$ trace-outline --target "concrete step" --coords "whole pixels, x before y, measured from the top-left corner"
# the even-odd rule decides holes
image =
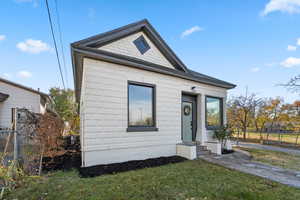
[[[197,145],[196,148],[198,150],[205,150],[203,151],[207,150],[207,146]]]
[[[212,153],[208,150],[204,151],[197,151],[197,156],[202,155],[208,155]]]

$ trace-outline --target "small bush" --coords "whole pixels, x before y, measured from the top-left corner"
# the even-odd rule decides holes
[[[0,199],[2,199],[5,193],[12,191],[14,189],[23,184],[25,176],[25,175],[22,169],[17,165],[15,161],[10,161],[8,165],[9,166],[0,165],[0,184],[1,188]]]
[[[213,138],[218,140],[221,144],[223,150],[228,140],[231,139],[233,132],[231,128],[227,125],[226,126],[222,126],[215,130],[214,133]]]

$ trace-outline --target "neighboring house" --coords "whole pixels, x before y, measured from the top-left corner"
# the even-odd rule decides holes
[[[48,95],[41,92],[19,84],[7,80],[0,77],[0,128],[10,128],[12,121],[12,108],[25,108],[33,112],[38,113],[44,113],[46,109],[46,105],[49,99]]]
[[[176,155],[177,144],[182,143],[192,146],[197,142],[213,150],[209,143],[212,139],[210,131],[226,122],[225,112],[227,90],[235,87],[235,85],[188,69],[180,60],[154,29],[146,19],[132,24],[70,44],[71,46],[76,97],[80,105],[81,133],[82,166],[90,166],[100,164],[116,163],[126,161]]]

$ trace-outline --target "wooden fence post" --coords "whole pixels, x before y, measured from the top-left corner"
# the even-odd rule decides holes
[[[14,152],[13,156],[15,163],[18,159],[18,147],[17,132],[17,108],[13,108],[13,125],[14,141]]]

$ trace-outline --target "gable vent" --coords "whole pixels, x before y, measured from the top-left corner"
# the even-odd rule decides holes
[[[149,44],[147,42],[143,36],[142,35],[135,40],[133,42],[141,54],[143,54],[147,52],[150,48]]]

